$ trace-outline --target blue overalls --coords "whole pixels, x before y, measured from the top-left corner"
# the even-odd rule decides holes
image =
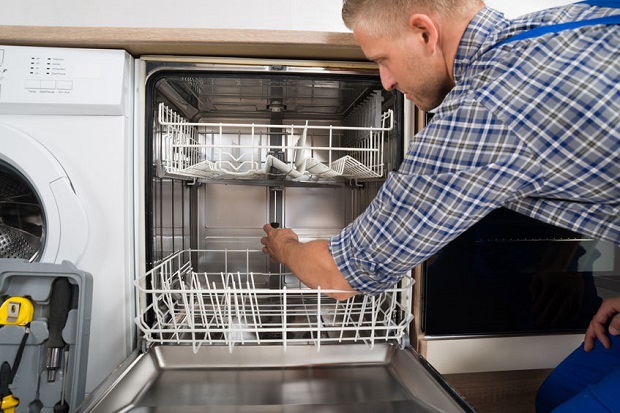
[[[568,30],[586,26],[620,24],[620,14],[598,18],[550,25],[542,26],[520,33],[496,44],[493,48],[515,41],[538,37],[550,33],[555,33],[564,30]],[[620,0],[586,0],[575,4],[586,4],[594,6],[613,8],[620,8]]]
[[[620,336],[611,336],[612,348],[607,351],[598,340],[593,350],[586,353],[583,348],[583,344],[557,366],[540,388],[536,398],[536,405],[537,413],[546,413],[552,411],[556,413],[575,413],[620,412]],[[600,18],[543,26],[518,34],[495,45],[497,47],[515,41],[537,37],[542,35],[585,26],[605,24],[605,25],[620,24],[620,14]],[[620,0],[588,0],[579,3],[595,6],[614,8],[620,8]]]

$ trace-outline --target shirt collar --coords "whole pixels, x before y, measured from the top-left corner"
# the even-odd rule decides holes
[[[484,7],[471,21],[465,31],[460,41],[455,60],[453,73],[454,75],[455,83],[459,83],[470,64],[497,42],[497,37],[503,27],[506,27],[509,23],[502,13],[488,7]]]

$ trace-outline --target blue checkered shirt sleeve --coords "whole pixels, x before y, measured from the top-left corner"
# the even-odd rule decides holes
[[[536,191],[540,185],[539,178],[540,167],[532,153],[507,127],[496,119],[481,105],[471,102],[462,105],[445,118],[437,119],[413,140],[408,155],[398,172],[391,173],[386,182],[368,209],[353,223],[332,239],[330,247],[332,255],[351,286],[361,292],[372,294],[377,293],[394,284],[417,263],[423,260],[453,239],[493,209]]]

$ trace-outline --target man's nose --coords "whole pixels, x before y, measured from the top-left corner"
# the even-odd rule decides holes
[[[384,89],[388,91],[394,90],[397,84],[396,80],[392,77],[391,73],[387,69],[380,67],[379,69],[381,82]]]

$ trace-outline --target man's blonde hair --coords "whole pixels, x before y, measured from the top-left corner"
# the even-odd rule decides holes
[[[483,4],[481,0],[343,0],[342,17],[345,24],[350,30],[364,29],[367,33],[377,35],[392,35],[398,32],[400,28],[406,26],[411,15],[417,13],[434,13],[449,17],[457,17]]]

